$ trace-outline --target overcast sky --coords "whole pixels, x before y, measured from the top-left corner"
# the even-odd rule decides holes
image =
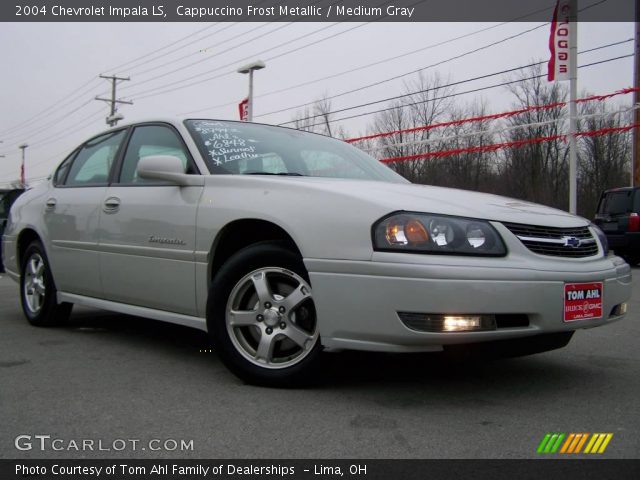
[[[236,68],[259,57],[267,62],[267,68],[255,73],[255,121],[275,124],[291,120],[296,110],[268,115],[260,115],[313,101],[326,94],[333,95],[439,62],[536,27],[542,23],[485,24],[481,23],[340,23],[236,23],[144,23],[4,23],[0,29],[0,62],[2,69],[0,96],[0,141],[0,184],[19,178],[20,153],[18,145],[27,143],[27,178],[46,176],[74,146],[106,128],[107,104],[92,99],[97,95],[108,95],[109,84],[97,75],[114,73],[132,78],[118,86],[118,97],[135,102],[119,107],[126,121],[181,114],[203,118],[237,119],[237,104],[247,93],[247,76],[235,73]],[[500,44],[429,69],[424,73],[437,73],[453,82],[548,59],[548,24]],[[602,95],[633,84],[633,58],[629,58],[579,70],[579,89]],[[633,23],[580,23],[577,49],[583,50],[633,38]],[[333,99],[332,109],[348,107],[404,93],[405,83],[416,77],[412,75]],[[504,88],[460,96],[459,101],[485,100],[488,113],[508,110],[513,100]],[[579,56],[579,65],[633,53],[633,41]],[[365,116],[342,123],[350,134],[364,133],[373,116]],[[502,75],[457,86],[459,92],[505,81]],[[396,56],[402,57],[342,75],[337,74]],[[380,104],[339,114],[351,115],[385,107]],[[427,46],[466,35],[470,35],[432,49]],[[184,85],[209,78],[198,85]],[[172,47],[151,53],[172,43]],[[335,77],[313,82],[326,76]],[[289,87],[310,82],[294,89]]]

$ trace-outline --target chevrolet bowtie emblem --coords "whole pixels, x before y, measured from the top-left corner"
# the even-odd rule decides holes
[[[566,236],[562,238],[564,241],[564,245],[565,247],[569,247],[576,248],[580,246],[582,242],[579,238],[575,237],[570,237]]]

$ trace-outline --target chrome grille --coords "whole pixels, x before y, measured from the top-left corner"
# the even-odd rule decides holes
[[[535,253],[542,255],[575,258],[581,258],[596,255],[598,252],[598,246],[596,241],[587,227],[563,228],[549,227],[508,223],[503,223],[528,249]]]

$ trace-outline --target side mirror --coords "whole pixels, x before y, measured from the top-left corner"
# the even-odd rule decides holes
[[[137,168],[137,172],[140,178],[151,180],[156,180],[166,182],[180,186],[204,186],[204,178],[200,175],[186,175],[182,162],[178,157],[167,155],[144,156],[139,162]]]

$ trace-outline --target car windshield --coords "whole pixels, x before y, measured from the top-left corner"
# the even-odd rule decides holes
[[[241,122],[208,120],[186,120],[186,124],[210,170],[214,174],[305,176],[371,180],[401,183],[407,182],[404,178],[360,150],[342,141],[324,136],[287,128]]]

